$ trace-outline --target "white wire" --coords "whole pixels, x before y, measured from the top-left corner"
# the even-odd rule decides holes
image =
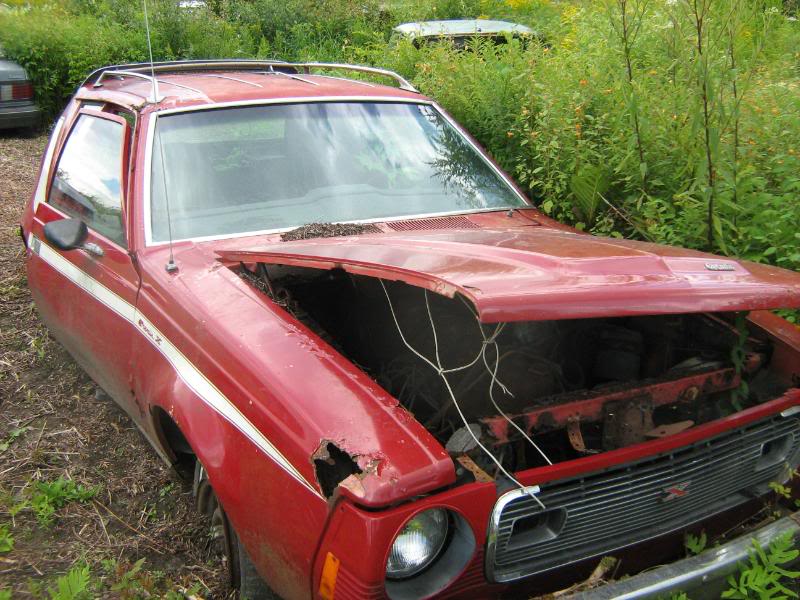
[[[495,382],[498,384],[503,392],[513,397],[513,394],[496,377],[500,361],[499,348],[496,342],[496,339],[502,328],[497,328],[490,338],[486,338],[482,325],[478,316],[469,304],[460,296],[464,304],[473,315],[475,319],[482,337],[484,341],[482,347],[482,353],[484,364],[492,379],[490,386],[490,399],[494,407],[508,423],[518,431],[539,453],[549,465],[553,464],[547,456],[535,442],[529,437],[525,431],[521,428],[499,407],[494,398],[493,393],[493,386]],[[494,371],[491,370],[486,359],[485,350],[488,344],[493,344],[496,352],[496,362]],[[503,323],[503,327],[507,324]]]
[[[503,416],[505,420],[517,430],[539,453],[549,465],[553,464],[549,458],[537,444],[528,436],[526,432],[513,421],[498,405],[494,398],[493,388],[496,381],[505,393],[511,395],[502,383],[498,382],[496,377],[500,362],[499,348],[496,342],[492,342],[496,353],[496,362],[493,372],[490,368],[485,353],[486,346],[484,346],[483,359],[484,364],[492,379],[489,390],[490,399],[495,409]],[[483,335],[483,332],[479,322],[479,327]]]
[[[467,420],[460,407],[453,392],[444,370],[441,364],[437,365],[432,362],[426,357],[414,348],[406,339],[403,333],[396,316],[390,296],[382,279],[379,279],[388,303],[393,320],[403,343],[408,349],[432,368],[439,374],[442,379],[454,405],[467,431],[475,442],[496,465],[501,472],[511,481],[540,505],[543,510],[547,510],[545,506],[542,502],[535,494],[533,490],[523,485],[505,469],[498,459],[484,446],[472,431]],[[427,290],[425,290],[426,298],[426,304],[430,320],[433,327],[433,320],[427,300]],[[438,340],[437,340],[434,326],[434,339],[435,345],[438,349]],[[437,349],[437,361],[439,360]]]

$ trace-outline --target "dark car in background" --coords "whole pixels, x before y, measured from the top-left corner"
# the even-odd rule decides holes
[[[33,86],[23,67],[12,61],[3,58],[0,53],[0,129],[23,128],[34,128],[40,123],[41,111],[34,101],[34,95]]]

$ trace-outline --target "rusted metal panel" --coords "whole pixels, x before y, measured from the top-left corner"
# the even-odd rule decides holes
[[[741,379],[733,369],[720,369],[707,373],[691,375],[668,381],[633,385],[611,392],[605,391],[577,400],[562,402],[552,398],[541,400],[547,402],[547,406],[538,407],[513,418],[519,423],[524,422],[526,431],[532,432],[549,430],[567,427],[570,421],[577,418],[585,422],[602,420],[604,416],[605,406],[610,403],[627,401],[646,398],[654,408],[662,405],[695,400],[698,396],[737,388],[740,384]],[[500,416],[486,418],[481,420],[498,443],[508,442],[510,424]]]

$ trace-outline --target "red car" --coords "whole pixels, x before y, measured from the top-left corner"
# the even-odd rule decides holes
[[[800,461],[800,331],[770,310],[800,307],[800,275],[773,267],[653,244],[593,237],[554,222],[536,210],[513,183],[442,109],[392,72],[395,87],[336,75],[359,66],[215,61],[116,66],[98,70],[81,86],[54,127],[35,192],[21,219],[29,284],[44,322],[99,386],[124,408],[165,461],[193,478],[195,493],[243,596],[301,598],[532,597],[583,582],[607,555],[618,559],[612,583],[584,592],[587,597],[650,597],[683,588],[713,595],[751,546],[799,530],[797,513],[748,530],[747,523],[769,502],[770,484],[787,482]],[[685,560],[684,535],[729,533],[715,549]]]

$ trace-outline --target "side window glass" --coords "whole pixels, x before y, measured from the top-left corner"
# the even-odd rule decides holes
[[[47,201],[69,215],[83,220],[89,228],[101,234],[120,245],[126,246],[122,219],[122,184],[121,180],[122,166],[122,141],[124,129],[120,123],[84,114],[79,117],[62,151]]]

